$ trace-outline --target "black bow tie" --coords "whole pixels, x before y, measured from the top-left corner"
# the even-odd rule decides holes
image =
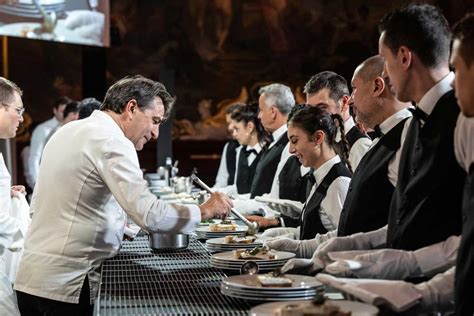
[[[380,125],[376,125],[374,128],[373,132],[370,134],[374,137],[372,138],[379,138],[383,136],[384,136],[384,134],[381,130]]]
[[[249,149],[245,151],[245,155],[248,157],[250,154],[255,153],[253,154],[258,155],[257,151],[254,149]]]
[[[422,110],[418,107],[418,106],[413,109],[413,108],[408,109],[412,112],[412,113],[414,117],[418,118],[419,120],[426,121],[428,117],[428,115]]]
[[[311,185],[311,188],[316,182],[316,180],[314,174],[314,170],[311,168],[310,172],[307,175],[308,181]]]

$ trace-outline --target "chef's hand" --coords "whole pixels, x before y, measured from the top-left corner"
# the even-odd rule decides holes
[[[11,187],[11,197],[15,197],[13,196],[19,197],[19,194],[23,194],[24,195],[26,194],[26,190],[25,186],[21,185],[16,185]]]
[[[233,206],[232,199],[226,194],[220,192],[216,192],[211,194],[210,198],[205,202],[199,206],[201,211],[201,219],[204,220],[214,218],[221,218],[227,216]]]
[[[258,227],[261,229],[267,229],[265,228],[275,227],[279,226],[279,221],[275,218],[266,218],[261,216],[255,215],[248,215],[246,216],[245,216],[249,221],[258,223]]]

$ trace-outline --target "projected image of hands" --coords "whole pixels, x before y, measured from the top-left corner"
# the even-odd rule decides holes
[[[99,46],[109,46],[109,0],[0,0],[0,35],[12,36],[33,39],[53,41],[68,43]]]

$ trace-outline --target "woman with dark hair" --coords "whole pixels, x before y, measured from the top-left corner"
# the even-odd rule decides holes
[[[240,104],[231,114],[231,122],[233,126],[233,136],[242,147],[238,154],[237,161],[235,186],[238,194],[244,194],[249,193],[257,165],[261,155],[262,149],[267,143],[269,139],[258,117],[259,110],[257,104]]]
[[[348,163],[349,146],[344,136],[343,123],[341,116],[337,114],[330,114],[324,110],[324,106],[317,106],[299,105],[294,108],[288,118],[288,132],[290,153],[295,155],[303,166],[312,168],[309,175],[309,183],[311,183],[311,189],[308,195],[299,219],[293,220],[285,218],[284,226],[299,227],[295,229],[285,229],[277,228],[267,232],[263,235],[272,236],[285,235],[285,237],[293,237],[297,239],[311,239],[320,234],[336,229],[352,175]],[[341,141],[336,143],[336,134],[340,134]]]

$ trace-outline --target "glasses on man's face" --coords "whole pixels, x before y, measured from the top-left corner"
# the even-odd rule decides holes
[[[17,115],[21,117],[24,113],[25,112],[25,108],[24,107],[20,108],[18,108],[14,106],[4,103],[1,103],[5,106],[13,109],[16,111]]]

